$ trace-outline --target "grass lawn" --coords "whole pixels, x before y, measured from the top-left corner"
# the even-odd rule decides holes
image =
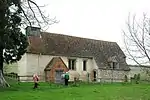
[[[66,87],[58,85],[51,84],[45,83],[40,83],[40,88],[36,90],[33,90],[32,87],[33,83],[22,83],[18,84],[12,84],[12,88],[0,89],[0,100],[150,100],[150,84],[81,84],[80,86],[76,87],[70,86]]]

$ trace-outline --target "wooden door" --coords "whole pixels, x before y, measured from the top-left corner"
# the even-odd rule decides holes
[[[55,83],[61,83],[62,82],[62,78],[61,77],[63,73],[63,70],[55,70]]]

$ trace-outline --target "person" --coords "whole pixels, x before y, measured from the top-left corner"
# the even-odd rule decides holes
[[[38,88],[38,84],[39,78],[37,74],[34,74],[33,77],[34,85],[33,89]]]
[[[65,74],[65,85],[68,86],[69,74],[67,71]]]

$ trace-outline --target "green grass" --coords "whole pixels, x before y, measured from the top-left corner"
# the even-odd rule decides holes
[[[150,100],[150,84],[81,84],[77,87],[71,86],[66,87],[59,85],[50,84],[46,83],[40,83],[40,88],[35,90],[32,89],[33,85],[33,83],[22,83],[18,84],[14,83],[16,84],[12,84],[11,88],[0,89],[0,100]]]

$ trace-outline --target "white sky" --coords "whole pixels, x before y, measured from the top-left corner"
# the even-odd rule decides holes
[[[97,39],[101,40],[112,41],[117,42],[120,46],[122,49],[123,47],[122,29],[125,27],[125,21],[127,20],[129,12],[141,15],[144,13],[142,12],[150,13],[148,12],[150,9],[150,5],[149,7],[150,1],[148,0],[36,0],[36,2],[40,5],[47,4],[49,5],[45,8],[44,8],[47,13],[52,17],[56,16],[56,18],[61,21],[60,22],[49,27],[48,32],[65,34],[70,35],[82,37]]]

